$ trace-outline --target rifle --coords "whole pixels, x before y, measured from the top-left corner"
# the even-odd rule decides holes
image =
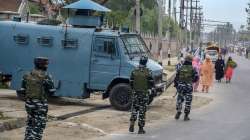
[[[176,97],[178,94],[177,90],[175,94],[173,97],[173,98],[177,98]]]

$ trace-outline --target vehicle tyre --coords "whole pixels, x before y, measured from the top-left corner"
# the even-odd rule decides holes
[[[124,111],[128,111],[130,109],[131,105],[131,91],[132,91],[130,86],[128,86],[130,85],[125,83],[121,83],[116,85],[111,89],[110,93],[110,97],[109,97],[111,105],[116,109],[119,110]]]

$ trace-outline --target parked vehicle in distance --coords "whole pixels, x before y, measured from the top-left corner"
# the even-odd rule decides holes
[[[217,45],[210,42],[209,42],[207,47],[205,51],[205,54],[209,56],[210,56],[210,57],[212,61],[212,62],[216,62],[216,60],[217,60],[220,53],[220,49]]]

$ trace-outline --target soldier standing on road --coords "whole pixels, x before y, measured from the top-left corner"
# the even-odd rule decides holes
[[[149,100],[149,90],[153,88],[154,84],[151,72],[146,66],[148,59],[147,57],[143,56],[142,56],[140,60],[140,62],[139,67],[134,70],[131,75],[130,82],[133,92],[132,99],[132,105],[131,112],[132,110],[130,121],[130,126],[129,130],[130,132],[134,132],[134,125],[138,115],[139,115],[139,118],[138,123],[139,129],[138,134],[145,134],[144,128],[145,124],[145,117]]]
[[[191,55],[187,55],[189,56],[186,56],[185,61],[183,65],[177,72],[176,77],[174,83],[177,90],[178,95],[177,97],[176,108],[177,112],[175,116],[176,121],[177,120],[179,119],[182,112],[182,105],[185,100],[185,107],[184,114],[185,112],[184,121],[186,121],[190,120],[189,116],[191,108],[192,100],[192,96],[193,88],[192,84],[196,82],[197,82],[198,78],[199,78],[198,74],[194,68],[192,66],[192,61],[193,57]]]
[[[27,114],[27,125],[25,135],[25,140],[41,140],[42,138],[43,132],[44,128],[45,130],[47,117],[48,107],[47,101],[48,95],[55,93],[54,92],[54,86],[53,82],[51,78],[47,73],[48,61],[48,59],[43,57],[38,57],[34,59],[35,69],[33,70],[29,73],[23,76],[22,85],[22,89],[21,89],[25,94],[26,103],[25,106]]]

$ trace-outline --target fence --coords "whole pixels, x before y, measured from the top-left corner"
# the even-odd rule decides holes
[[[15,12],[7,11],[0,11],[0,20],[12,20],[14,17],[19,16],[19,13]],[[35,21],[33,22],[39,21],[43,19],[45,19],[45,17],[41,15],[34,14],[30,14],[32,15],[29,15],[29,20],[31,21]]]
[[[177,56],[177,55],[179,51],[179,47],[177,46],[179,46],[178,42],[174,39],[171,40],[171,43],[169,43],[169,40],[165,38],[163,39],[162,40],[162,44],[160,49],[159,45],[160,47],[158,36],[155,36],[147,34],[141,34],[142,37],[147,45],[147,46],[151,52],[153,54],[154,58],[159,59],[166,59],[168,55],[168,51],[170,47],[170,49],[171,57],[176,56]],[[172,45],[169,45],[170,44]]]

